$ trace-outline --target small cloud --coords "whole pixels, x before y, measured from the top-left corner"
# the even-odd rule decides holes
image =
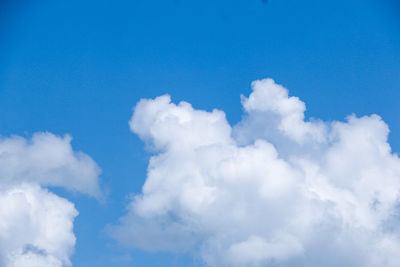
[[[73,232],[73,224],[78,212],[71,202],[50,192],[45,187],[56,186],[87,194],[98,198],[102,196],[98,182],[98,176],[101,170],[94,161],[86,154],[73,150],[70,136],[59,137],[49,133],[36,133],[30,139],[18,136],[0,137],[0,216],[1,220],[0,233],[0,266],[17,266],[50,267],[71,266],[70,258],[74,250],[76,238]]]

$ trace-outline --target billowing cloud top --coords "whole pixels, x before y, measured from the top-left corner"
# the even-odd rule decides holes
[[[216,110],[209,112],[194,109],[188,102],[173,104],[167,95],[152,99],[142,100],[136,105],[130,124],[132,131],[145,141],[155,154],[149,161],[147,178],[141,194],[136,196],[129,207],[129,212],[121,219],[119,224],[108,228],[111,234],[125,244],[148,250],[187,251],[200,258],[209,266],[393,266],[400,266],[399,198],[400,186],[400,161],[397,155],[392,153],[387,140],[389,131],[387,125],[376,115],[362,117],[350,116],[346,122],[323,122],[318,120],[304,121],[305,104],[296,97],[289,97],[287,90],[270,79],[252,82],[253,91],[248,98],[242,96],[242,102],[245,112],[242,121],[233,127],[229,125],[222,111]]]
[[[98,183],[99,168],[93,160],[85,154],[73,151],[70,144],[71,136],[59,137],[49,133],[37,133],[29,140],[17,136],[0,139],[0,267],[54,267],[71,266],[70,257],[73,252],[76,240],[73,231],[73,220],[79,214],[71,202],[48,191],[42,186],[58,186],[90,195],[99,198],[101,194]]]

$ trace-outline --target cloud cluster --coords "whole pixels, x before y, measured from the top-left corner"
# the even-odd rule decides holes
[[[168,95],[142,100],[136,105],[130,124],[132,131],[142,139],[154,153],[149,162],[147,177],[141,193],[129,205],[127,214],[121,218],[119,223],[109,228],[110,233],[121,242],[131,246],[152,251],[185,251],[199,257],[209,266],[351,266],[357,267],[400,266],[400,216],[399,212],[400,180],[400,159],[391,150],[388,140],[388,128],[378,115],[359,117],[352,115],[343,122],[306,121],[304,116],[305,104],[296,97],[289,96],[287,90],[270,79],[253,81],[250,97],[242,97],[244,112],[242,121],[231,128],[222,111],[216,110],[209,112],[194,109],[189,103],[182,102],[177,105],[172,103]]]
[[[78,213],[71,202],[48,191],[44,186],[61,186],[73,191],[77,191],[97,197],[101,196],[97,180],[100,170],[94,161],[85,154],[73,151],[70,144],[71,136],[58,137],[49,133],[37,133],[29,140],[16,136],[0,139],[0,267],[59,267],[71,265],[69,258],[73,252],[76,239],[73,232],[73,222]]]

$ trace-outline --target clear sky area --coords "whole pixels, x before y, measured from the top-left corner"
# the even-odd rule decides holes
[[[99,267],[108,266],[368,266],[400,266],[393,255],[400,251],[399,203],[400,195],[400,161],[396,155],[400,148],[400,4],[394,0],[268,0],[164,0],[98,1],[2,0],[0,4],[0,178],[0,205],[14,205],[14,190],[50,199],[43,216],[49,216],[64,207],[65,224],[60,233],[68,233],[68,241],[49,238],[50,234],[40,234],[28,241],[15,241],[22,230],[17,229],[15,237],[5,237],[11,226],[0,226],[0,266],[32,266],[33,259],[51,266]],[[319,221],[325,242],[308,232]],[[302,203],[301,213],[325,215],[299,216],[300,212],[290,210],[294,203]],[[0,218],[18,218],[0,207]],[[330,187],[308,181],[321,181],[314,177],[326,177]],[[41,208],[26,208],[32,219]],[[49,239],[61,245],[47,246],[42,235]],[[327,243],[335,243],[325,250],[318,248]],[[379,248],[367,247],[365,243],[380,244]],[[276,177],[280,182],[262,183]],[[62,222],[51,221],[41,228]],[[377,253],[371,261],[369,250]],[[265,188],[258,196],[254,189]],[[393,259],[382,263],[380,258]]]

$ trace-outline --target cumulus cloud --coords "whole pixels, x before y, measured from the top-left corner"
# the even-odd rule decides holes
[[[0,138],[0,267],[59,267],[71,265],[70,258],[73,253],[76,239],[73,232],[73,222],[78,213],[73,204],[67,200],[48,191],[44,186],[57,186],[87,194],[99,198],[101,194],[98,183],[99,168],[93,160],[85,154],[73,151],[71,144],[71,136],[58,137],[49,133],[36,133],[30,140],[17,136]]]
[[[12,184],[18,184],[22,182],[28,182],[35,183],[47,186],[59,186],[91,195],[95,197],[101,197],[101,194],[98,183],[99,168],[91,158],[82,152],[74,152],[70,144],[72,138],[68,135],[61,138],[49,133],[35,133],[30,140],[17,136],[9,138],[0,138],[0,177],[1,181],[0,186],[8,186]]]
[[[400,161],[397,154],[392,153],[388,140],[389,129],[378,115],[359,117],[352,115],[343,122],[325,122],[314,119],[306,121],[304,116],[305,104],[297,97],[289,96],[287,90],[270,79],[253,81],[250,97],[241,97],[244,111],[243,120],[233,127],[227,122],[224,112],[217,110],[210,112],[194,109],[188,102],[172,103],[168,95],[142,100],[136,105],[130,124],[131,129],[144,141],[154,154],[150,159],[147,176],[141,194],[135,196],[128,208],[127,214],[115,225],[108,228],[110,234],[126,245],[152,251],[174,251],[191,253],[210,266],[361,266],[365,267],[400,266],[399,198],[400,194]]]

